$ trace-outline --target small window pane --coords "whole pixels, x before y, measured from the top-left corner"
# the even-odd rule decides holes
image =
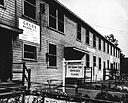
[[[36,6],[32,4],[27,1],[24,1],[24,15],[25,15],[33,19],[37,18],[36,17]]]
[[[24,15],[25,15],[34,19],[35,19],[36,15],[36,10],[35,6],[32,5],[27,2],[24,2]]]
[[[56,11],[55,7],[54,7],[51,5],[49,5],[49,14],[53,16],[54,17],[56,17]]]
[[[49,54],[53,54],[56,55],[56,45],[50,44],[49,45]]]
[[[93,36],[93,47],[96,47],[96,37],[94,33]]]
[[[89,44],[89,32],[90,31],[86,30],[86,43]]]
[[[101,70],[101,58],[99,58],[99,70]]]
[[[49,26],[55,29],[56,29],[56,18],[55,18],[51,16],[49,16]]]
[[[101,39],[99,37],[99,50],[101,50]]]
[[[56,66],[56,56],[51,56],[50,54],[49,59],[49,66]]]
[[[86,58],[86,67],[89,67],[90,65],[89,53],[88,55],[87,53]]]
[[[77,39],[81,41],[81,27],[78,23],[77,28]]]
[[[93,66],[96,66],[96,56],[93,56]]]
[[[58,29],[59,31],[64,32],[64,22],[58,21]]]
[[[59,9],[58,11],[58,19],[62,21],[64,21],[64,15]]]
[[[4,6],[4,0],[0,0],[0,5]]]

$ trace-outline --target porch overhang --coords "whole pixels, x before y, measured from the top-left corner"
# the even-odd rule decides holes
[[[17,34],[22,34],[23,32],[23,30],[18,28],[7,25],[3,23],[0,23],[0,29],[4,29],[8,31],[11,31]]]
[[[81,60],[84,55],[90,52],[83,50],[76,47],[65,47],[64,50],[64,58],[67,60]]]

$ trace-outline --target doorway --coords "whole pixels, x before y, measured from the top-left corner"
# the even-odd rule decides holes
[[[0,35],[1,33],[0,42],[0,81],[4,82],[7,81],[7,80],[12,78],[12,38],[11,33],[4,30],[1,30],[0,33],[1,31]]]

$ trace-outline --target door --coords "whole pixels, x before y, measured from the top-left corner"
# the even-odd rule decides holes
[[[6,81],[10,78],[12,77],[12,37],[10,33],[7,34],[7,32],[1,32],[2,37],[1,35],[0,40],[0,81]]]

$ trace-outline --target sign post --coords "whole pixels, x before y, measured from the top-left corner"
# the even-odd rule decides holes
[[[75,79],[80,78],[84,78],[84,64],[83,66],[84,62],[83,64],[81,63],[85,61],[83,60],[67,60],[63,59],[63,92],[65,92],[66,83],[65,82],[65,78],[77,78]]]

